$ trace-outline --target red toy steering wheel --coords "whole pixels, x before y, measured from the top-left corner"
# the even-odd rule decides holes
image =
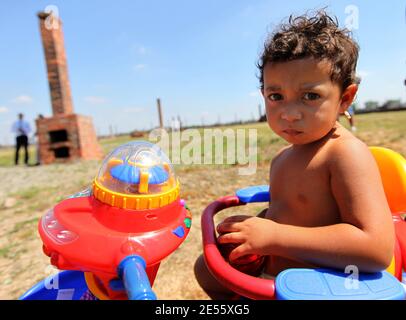
[[[234,268],[224,259],[217,246],[215,230],[213,218],[215,214],[224,209],[236,206],[245,205],[246,203],[241,201],[237,196],[227,196],[219,199],[210,204],[203,212],[201,220],[204,251],[204,258],[210,271],[217,280],[223,285],[229,289],[245,297],[258,300],[265,299],[275,299],[275,284],[274,280],[263,279],[248,275],[239,271]]]

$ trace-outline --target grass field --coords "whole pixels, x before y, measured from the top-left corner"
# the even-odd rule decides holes
[[[41,244],[37,230],[38,220],[45,211],[66,197],[88,186],[97,173],[101,161],[76,161],[66,164],[57,164],[35,167],[13,166],[13,148],[0,150],[0,212],[2,220],[0,227],[0,299],[16,299],[30,287],[50,273],[49,258],[42,253]],[[255,175],[242,176],[238,174],[239,165],[176,165],[176,172],[181,183],[181,197],[185,199],[193,214],[193,224],[189,236],[176,252],[162,262],[154,287],[159,299],[206,299],[207,297],[198,286],[193,275],[193,263],[201,251],[201,240],[200,217],[203,210],[210,202],[223,195],[231,194],[237,189],[249,185],[266,184],[269,170],[269,162],[279,148],[287,144],[271,132],[266,123],[256,123],[242,126],[224,127],[220,129],[257,129],[258,167]],[[391,148],[406,157],[406,112],[373,113],[355,116],[357,131],[355,135],[367,144]],[[133,140],[128,136],[121,136],[117,138],[101,139],[100,144],[106,154],[121,144]],[[264,205],[249,205],[237,211],[253,214],[259,211]],[[31,162],[35,163],[35,147],[30,146]],[[347,127],[349,126],[343,117],[340,122]],[[224,214],[236,213],[235,208]],[[189,142],[183,141],[181,145],[186,146]]]

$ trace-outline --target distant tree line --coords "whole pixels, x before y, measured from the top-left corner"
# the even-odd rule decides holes
[[[394,100],[388,100],[382,104],[376,101],[367,101],[364,106],[364,108],[360,108],[358,103],[354,103],[353,106],[355,114],[359,114],[377,112],[393,111],[406,110],[406,103],[402,103],[400,99]],[[240,125],[247,124],[255,122],[263,122],[267,121],[266,114],[261,111],[261,116],[255,120],[252,119],[248,120],[237,120],[223,123],[219,121],[215,123],[203,125],[199,124],[191,125],[182,125],[177,129],[181,131],[186,129],[197,128],[203,128],[201,127],[209,128],[223,126],[236,125]],[[133,137],[144,137],[153,129],[135,130],[130,132],[122,133],[115,133],[114,137],[128,135],[130,134]],[[112,135],[99,135],[99,138],[103,138],[112,137]],[[173,130],[169,126],[165,128],[169,131]]]
[[[365,102],[365,107],[363,108],[359,108],[357,104],[353,104],[355,105],[354,109],[356,114],[368,113],[375,112],[396,111],[402,110],[406,110],[406,103],[402,103],[400,99],[395,100],[395,99],[391,100],[387,100],[385,103],[381,104],[379,102],[375,101],[369,101]]]

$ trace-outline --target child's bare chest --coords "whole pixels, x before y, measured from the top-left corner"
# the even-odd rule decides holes
[[[314,226],[335,223],[339,217],[337,204],[331,191],[329,170],[325,159],[322,155],[318,156],[312,156],[308,154],[298,156],[293,153],[288,153],[273,163],[270,176],[271,192],[272,199],[271,204],[271,211],[272,219],[278,222],[306,226]]]

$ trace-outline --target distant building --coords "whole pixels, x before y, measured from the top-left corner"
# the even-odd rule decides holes
[[[391,110],[400,109],[405,106],[403,105],[402,104],[400,100],[390,100],[386,102],[381,106],[377,109],[384,110]]]

